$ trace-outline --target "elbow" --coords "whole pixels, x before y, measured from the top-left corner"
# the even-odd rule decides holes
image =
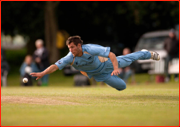
[[[110,52],[108,56],[109,58],[116,57],[114,53],[112,52]]]
[[[53,67],[54,65],[54,71],[58,70],[59,69],[57,65],[54,64]]]

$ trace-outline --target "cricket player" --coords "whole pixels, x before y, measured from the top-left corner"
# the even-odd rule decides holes
[[[116,57],[114,53],[110,51],[110,47],[104,47],[99,45],[93,44],[84,44],[83,46],[83,41],[82,41],[80,36],[72,36],[67,39],[66,44],[68,47],[70,52],[64,57],[59,60],[54,64],[48,67],[48,68],[41,72],[37,73],[31,73],[32,76],[37,77],[36,80],[37,80],[43,77],[44,75],[52,73],[57,70],[59,69],[59,70],[63,69],[66,65],[71,65],[76,69],[80,71],[81,73],[89,78],[94,77],[94,78],[97,82],[102,81],[114,88],[118,90],[124,90],[126,87],[126,83],[120,78],[118,76],[120,73],[118,68],[123,68],[130,65],[133,61],[138,60],[145,60],[147,59],[160,60],[160,57],[158,53],[151,51],[143,50],[129,54]]]

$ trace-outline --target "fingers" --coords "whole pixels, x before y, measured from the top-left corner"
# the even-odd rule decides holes
[[[111,74],[111,76],[115,75],[117,74],[113,71]]]
[[[39,78],[43,78],[42,77],[40,73],[30,73],[31,76],[36,77],[37,77],[36,80],[41,79]]]
[[[36,74],[34,73],[30,73],[31,76],[32,74],[32,76]]]
[[[39,75],[36,73],[30,73],[31,76],[37,77]]]
[[[120,73],[120,71],[118,71],[118,76]]]
[[[120,74],[116,72],[115,74],[114,72],[114,75],[118,75]]]
[[[121,73],[118,71],[113,71],[111,74],[111,76],[115,75],[119,75]]]

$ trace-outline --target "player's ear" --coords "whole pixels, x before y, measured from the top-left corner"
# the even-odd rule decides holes
[[[81,46],[81,44],[79,42],[77,46],[78,46],[79,49]]]

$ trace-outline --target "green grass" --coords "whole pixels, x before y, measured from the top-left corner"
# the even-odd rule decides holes
[[[34,83],[34,87],[20,87],[20,79],[19,72],[13,71],[8,76],[8,87],[4,88],[1,88],[1,125],[4,126],[64,126],[75,126],[79,125],[88,126],[148,126],[179,126],[179,87],[178,83],[173,81],[172,79],[170,83],[160,83],[158,84],[150,80],[150,76],[147,74],[136,74],[135,77],[136,83],[132,85],[130,79],[127,85],[127,89],[123,91],[118,91],[113,88],[106,86],[100,86],[100,85],[88,87],[73,87],[73,76],[65,77],[61,71],[57,71],[49,76],[49,87],[37,87]]]
[[[79,125],[88,126],[132,126],[179,126],[179,88],[178,83],[160,84],[156,84],[154,83],[149,85],[145,84],[133,85],[127,85],[127,89],[123,91],[118,91],[112,88],[107,86],[101,87],[98,86],[94,87],[59,87],[55,86],[43,87],[9,87],[1,89],[1,122],[2,126],[40,126],[44,125],[49,126],[75,126]],[[61,86],[62,82],[59,82],[59,86]]]

